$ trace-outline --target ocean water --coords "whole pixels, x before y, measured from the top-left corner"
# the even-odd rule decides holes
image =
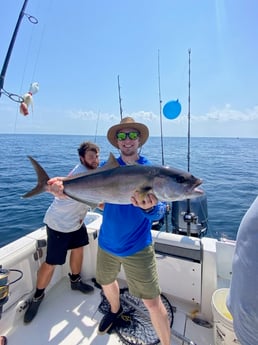
[[[67,175],[74,165],[78,163],[77,149],[80,143],[85,140],[95,141],[101,148],[101,159],[106,159],[110,151],[117,156],[119,152],[107,142],[106,137],[81,136],[61,135],[36,135],[0,134],[0,156],[1,160],[0,173],[0,247],[42,226],[44,215],[53,198],[51,194],[45,193],[27,200],[20,197],[36,185],[36,175],[27,156],[30,155],[37,159],[51,177]],[[240,221],[256,196],[258,191],[258,139],[230,138],[191,138],[190,145],[190,170],[192,174],[203,179],[202,187],[207,194],[208,206],[208,231],[207,236],[216,238],[225,237],[229,239],[235,239]],[[171,166],[186,170],[188,166],[187,138],[166,138],[162,139],[164,149],[163,156],[165,165]],[[149,158],[155,164],[162,164],[161,149],[161,140],[157,137],[151,137],[144,146],[141,153]]]

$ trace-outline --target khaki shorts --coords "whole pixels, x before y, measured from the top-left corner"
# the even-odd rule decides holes
[[[122,265],[125,273],[129,290],[131,294],[139,298],[146,299],[152,299],[160,295],[160,290],[157,271],[155,254],[153,245],[149,245],[149,246],[138,252],[130,256],[125,257],[121,257],[110,254],[98,247],[97,261],[96,278],[97,282],[102,285],[107,285],[115,281]]]

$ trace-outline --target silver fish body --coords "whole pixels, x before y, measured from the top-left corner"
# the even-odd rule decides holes
[[[137,190],[143,197],[149,193],[153,194],[161,201],[172,201],[190,199],[201,195],[203,192],[197,188],[203,182],[189,173],[175,168],[161,166],[135,165],[130,165],[120,166],[114,156],[110,154],[109,160],[103,167],[78,175],[71,177],[64,178],[63,182],[64,188],[64,194],[78,201],[97,205],[99,202],[118,204],[131,204],[130,198]],[[29,156],[29,158],[38,176],[38,184],[34,189],[24,195],[23,198],[31,197],[46,190],[46,184],[49,177],[39,163]]]

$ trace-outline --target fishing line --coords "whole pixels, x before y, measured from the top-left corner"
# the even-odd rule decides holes
[[[35,27],[31,28],[29,43],[27,51],[26,59],[26,63],[24,67],[22,80],[20,90],[23,88],[24,76],[25,78],[26,70],[28,69],[28,65],[30,66],[32,65],[29,58],[31,56],[31,52],[36,50],[32,48],[33,42],[33,38],[35,41],[35,34],[36,29]],[[35,76],[41,49],[46,26],[46,21],[41,30],[40,39],[38,40],[36,39],[39,43],[38,46],[34,60],[34,62],[31,74],[30,82],[31,84],[34,80]],[[39,22],[37,18],[28,14],[24,13],[24,14],[32,24],[38,24]],[[36,12],[39,13],[40,5],[40,3],[38,3],[38,8],[37,6]],[[49,2],[49,6],[50,8],[50,4]],[[48,11],[49,13],[49,9],[48,7]]]
[[[25,93],[21,91],[24,89],[23,88],[26,71],[29,63],[29,58],[31,50],[32,44],[32,38],[34,30],[34,26],[30,31],[30,37],[25,60],[25,64],[23,70],[22,77],[20,85],[19,92],[21,94]],[[34,17],[30,15],[24,13],[24,14],[32,24],[38,24],[38,20]],[[16,130],[17,122],[19,111],[19,105],[16,109],[15,125],[14,126],[15,132]],[[32,22],[31,18],[34,18]]]
[[[25,64],[23,69],[22,78],[20,86],[20,93],[22,93],[22,90],[25,76],[27,68],[28,68],[29,63],[29,59],[30,53],[32,49],[32,38],[34,31],[34,26],[30,31],[30,36],[29,43],[27,47],[27,51],[25,60]],[[38,21],[36,21],[35,24],[38,24]]]
[[[163,133],[162,116],[162,103],[161,94],[160,77],[160,53],[158,49],[158,82],[159,100],[159,107],[160,123],[161,141],[161,147],[162,165],[164,165],[164,150],[163,137]]]
[[[32,80],[30,81],[33,81],[35,76],[38,64],[39,59],[42,46],[43,38],[45,37],[45,33],[47,25],[50,19],[50,16],[47,16],[48,21],[44,21],[44,23],[43,27],[41,31],[40,39],[39,40],[39,44],[36,56],[34,67],[32,74]],[[54,1],[49,0],[47,9],[47,13],[51,13],[51,8],[53,5],[53,3]]]
[[[97,134],[99,121],[100,113],[99,111],[98,113],[97,120],[95,132],[94,143],[96,143]]]
[[[24,93],[24,86],[25,82],[24,81],[27,74],[28,76],[28,72],[29,68],[31,72],[30,74],[31,76],[29,79],[29,83],[30,87],[29,91],[31,91],[33,83],[36,81],[34,80],[37,70],[39,58],[42,46],[43,39],[45,35],[45,31],[48,21],[44,21],[44,25],[41,27],[40,25],[36,27],[31,28],[30,33],[29,43],[27,47],[26,57],[25,62],[26,62],[23,69],[22,78],[20,86],[20,95],[23,89],[23,95]],[[34,16],[27,13],[24,14],[32,24],[40,24],[39,20]],[[16,132],[17,122],[19,114],[21,111],[20,107],[17,107],[14,127],[14,131]],[[36,28],[40,28],[40,37],[38,41],[37,35],[35,34]],[[39,1],[35,12],[39,14],[41,6]],[[49,0],[47,9],[47,13],[49,13],[51,4]],[[22,112],[23,116],[28,114]],[[32,56],[33,51],[36,53]],[[33,59],[34,63],[30,63]],[[37,46],[37,49],[34,49],[35,46]],[[29,90],[27,85],[26,90]],[[31,105],[33,105],[32,100],[31,101]],[[33,106],[32,108],[32,115],[33,113]],[[49,19],[49,16],[46,17]],[[28,67],[32,66],[32,68]]]

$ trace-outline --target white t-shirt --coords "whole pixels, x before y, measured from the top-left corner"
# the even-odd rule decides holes
[[[242,345],[253,345],[258,344],[258,197],[257,197],[246,213],[242,220],[237,234],[236,247],[233,261],[231,285],[227,302],[227,306],[233,317],[233,324],[236,335],[241,344]]]
[[[64,199],[60,199],[55,196],[54,200],[46,212],[43,222],[48,225],[51,229],[65,233],[72,232],[78,230],[81,226],[87,213],[89,206],[83,203],[77,201],[70,198]],[[70,176],[86,172],[87,168],[82,164],[78,164],[69,174]]]

